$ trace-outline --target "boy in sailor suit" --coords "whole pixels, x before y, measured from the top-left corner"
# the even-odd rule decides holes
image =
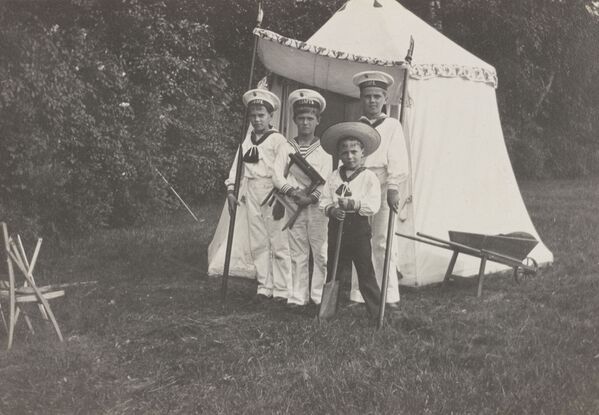
[[[360,293],[364,299],[369,315],[376,320],[378,314],[380,301],[380,290],[376,278],[372,258],[371,238],[372,234],[369,218],[378,212],[381,204],[380,184],[375,174],[364,167],[364,157],[374,152],[380,143],[380,137],[377,131],[371,127],[358,122],[344,122],[332,126],[324,132],[321,140],[323,148],[330,154],[337,154],[343,164],[327,178],[319,206],[329,218],[328,235],[328,268],[327,281],[331,278],[338,227],[343,220],[343,226],[339,264],[353,262],[357,272]]]
[[[250,249],[257,272],[257,299],[262,300],[273,297],[282,301],[286,301],[291,280],[291,265],[287,233],[281,230],[280,222],[274,221],[271,207],[267,205],[261,206],[262,202],[273,188],[272,169],[276,155],[287,147],[287,141],[283,135],[270,127],[272,114],[281,104],[276,95],[265,89],[253,89],[243,94],[243,102],[247,106],[252,130],[250,135],[242,142],[243,168],[242,179],[247,182],[246,193],[239,198],[247,204],[247,220],[249,225]],[[234,194],[235,177],[237,161],[236,156],[228,178],[225,182],[228,191],[227,198],[231,214],[234,205],[239,203]]]
[[[298,137],[288,140],[287,150],[277,153],[273,179],[275,186],[295,203],[301,212],[289,231],[289,241],[292,271],[292,283],[287,303],[292,307],[307,305],[310,299],[314,304],[320,304],[326,271],[327,229],[328,218],[319,210],[318,205],[322,189],[322,185],[308,193],[311,182],[309,178],[297,165],[289,163],[289,154],[298,153],[325,179],[332,170],[332,157],[322,149],[319,138],[313,134],[320,121],[320,115],[326,106],[326,101],[318,92],[307,89],[299,89],[290,94],[288,99],[289,105],[293,110],[293,119],[298,129]],[[309,264],[310,251],[312,251],[314,263],[311,287],[310,287]]]
[[[362,108],[362,116],[359,121],[375,128],[381,136],[381,144],[377,150],[366,159],[364,166],[375,173],[380,182],[381,199],[381,208],[371,221],[373,235],[372,239],[373,247],[373,260],[377,278],[380,288],[382,282],[389,215],[389,208],[397,214],[399,210],[401,196],[400,191],[408,176],[409,165],[407,151],[402,127],[397,119],[391,118],[382,112],[383,108],[387,101],[387,90],[394,82],[393,78],[384,72],[374,71],[366,71],[355,74],[353,78],[353,83],[360,88],[360,97]],[[387,301],[389,308],[398,308],[400,297],[398,285],[396,262],[392,252],[389,270]],[[364,302],[360,292],[356,289],[355,278],[352,278],[352,290],[350,296],[351,301]]]

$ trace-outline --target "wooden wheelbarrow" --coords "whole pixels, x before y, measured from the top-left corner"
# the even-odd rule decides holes
[[[418,232],[416,237],[399,233],[397,235],[406,238],[453,251],[451,259],[444,278],[444,282],[448,282],[451,277],[459,253],[476,257],[481,259],[478,276],[478,285],[477,296],[481,297],[486,262],[491,261],[503,264],[513,268],[514,281],[519,282],[522,277],[536,274],[538,267],[537,261],[527,256],[539,242],[531,235],[523,232],[516,232],[508,234],[490,235],[453,231],[449,231],[449,241],[438,238]]]

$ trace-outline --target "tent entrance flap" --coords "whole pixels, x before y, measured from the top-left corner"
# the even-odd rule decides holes
[[[275,126],[287,137],[295,137],[297,134],[297,128],[293,121],[293,116],[290,109],[287,105],[287,101],[288,97],[294,90],[302,88],[311,88],[317,90],[326,99],[327,105],[326,110],[322,113],[320,123],[316,130],[316,135],[319,136],[330,126],[340,122],[357,120],[362,115],[360,100],[356,97],[346,96],[335,92],[299,82],[277,75],[272,75],[268,86],[271,91],[281,98],[281,108],[274,114],[273,118]],[[390,101],[384,109],[389,116],[395,118],[399,118],[399,103],[392,103]]]

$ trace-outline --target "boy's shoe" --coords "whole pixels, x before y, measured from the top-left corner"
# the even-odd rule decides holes
[[[278,304],[286,304],[287,302],[287,298],[281,297],[273,297],[273,301]]]
[[[406,316],[403,308],[401,307],[399,302],[394,302],[396,303],[387,303],[386,306],[386,313],[385,313],[389,318],[394,320],[401,319]]]
[[[267,295],[259,293],[254,297],[255,302],[261,304],[266,302],[271,298],[267,296]]]

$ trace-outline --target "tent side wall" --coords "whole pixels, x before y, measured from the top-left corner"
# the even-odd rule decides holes
[[[502,133],[494,88],[482,83],[472,82],[458,78],[435,78],[427,80],[411,80],[409,84],[410,105],[407,120],[409,125],[414,193],[413,208],[414,230],[446,239],[450,230],[490,234],[507,233],[517,231],[527,232],[540,239],[527,211],[512,169]],[[422,285],[442,281],[451,255],[450,251],[418,243],[416,249],[415,276],[402,280],[401,284]],[[479,262],[477,258],[460,255],[454,271],[455,275],[470,276],[478,273]],[[552,263],[553,255],[542,242],[530,254],[539,264]],[[489,263],[486,273],[497,271],[508,268],[499,264]]]

